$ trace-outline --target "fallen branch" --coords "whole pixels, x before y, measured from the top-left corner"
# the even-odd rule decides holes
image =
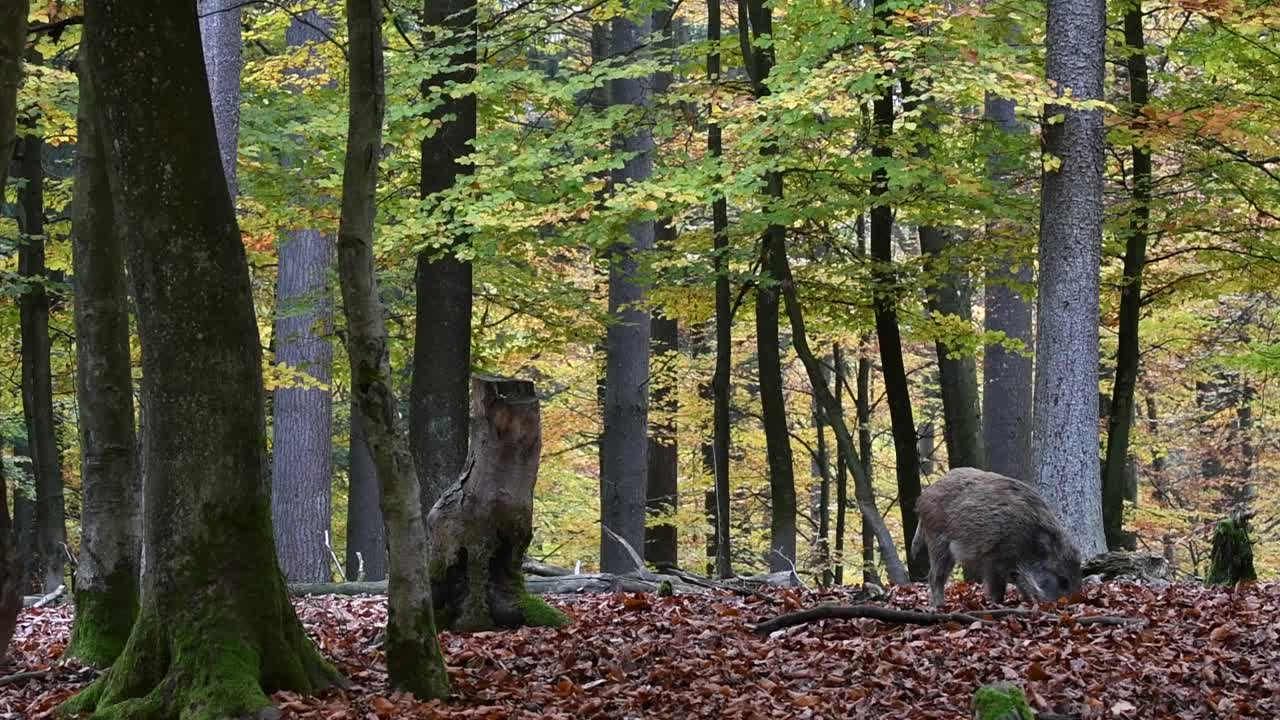
[[[718,581],[688,573],[674,566],[665,566],[659,568],[662,572],[671,575],[691,584],[714,590],[728,591],[737,594],[761,599],[772,604],[778,604],[780,600],[766,593],[742,583],[734,583]]]
[[[28,680],[39,679],[43,679],[51,674],[51,670],[43,670],[41,671],[28,671],[0,677],[0,687]]]
[[[58,600],[65,593],[65,585],[59,585],[53,591],[46,595],[42,596],[28,596],[24,597],[23,605],[27,608],[42,608]]]
[[[635,572],[641,579],[652,580],[655,576],[646,569],[643,559],[632,545],[611,529],[606,526],[602,525],[602,530],[609,535],[612,539],[623,547],[632,560],[635,567]]]
[[[599,593],[626,592],[637,593],[656,593],[663,581],[670,582],[675,593],[708,593],[708,588],[673,575],[655,575],[650,573],[646,578],[633,575],[589,574],[554,576],[525,575],[526,589],[531,593],[540,595],[590,592]],[[295,596],[330,595],[385,595],[387,591],[387,581],[370,582],[316,583],[289,583],[288,588],[290,593]]]
[[[929,625],[953,622],[968,624],[993,622],[997,619],[1011,616],[1031,618],[1047,617],[1060,618],[1064,621],[1084,625],[1123,625],[1148,622],[1145,618],[1136,618],[1113,616],[1062,616],[1056,613],[1024,608],[1001,608],[977,611],[972,613],[940,613],[905,610],[876,605],[846,605],[824,604],[803,610],[778,616],[754,626],[752,630],[758,635],[765,636],[782,629],[825,619],[854,619],[863,618],[902,624]]]

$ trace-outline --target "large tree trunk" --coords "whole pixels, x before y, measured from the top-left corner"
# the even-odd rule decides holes
[[[246,260],[218,157],[213,115],[202,65],[195,6],[155,1],[96,0],[87,4],[83,44],[97,98],[117,225],[126,242],[130,276],[137,300],[148,428],[157,429],[147,441],[147,541],[151,554],[139,616],[122,655],[95,683],[63,707],[69,713],[89,711],[144,720],[186,717],[241,717],[258,713],[271,704],[267,693],[283,689],[310,693],[340,678],[318,653],[296,617],[277,566],[271,535],[260,347]]]
[[[350,115],[349,119],[338,244],[339,273],[348,332],[347,347],[352,369],[353,399],[382,491],[381,504],[389,550],[388,616],[385,646],[390,684],[424,699],[448,696],[448,680],[435,631],[427,563],[428,549],[418,481],[391,381],[387,333],[374,270],[373,236],[376,207],[375,199],[385,102],[382,44],[382,6],[379,0],[347,0]]]
[[[88,63],[81,61],[77,140],[77,161],[72,222],[77,368],[77,397],[81,451],[81,550],[75,580],[75,621],[67,654],[99,668],[111,664],[125,647],[138,609],[140,531],[128,307],[122,238],[116,228],[104,148],[96,126],[96,102]]]
[[[26,28],[29,9],[27,0],[3,0],[0,4],[0,204],[4,204],[9,162],[13,154],[16,122],[16,94],[21,81],[22,57],[26,42]],[[0,467],[0,658],[4,657],[15,627],[17,614],[21,607],[23,568],[9,514],[3,469]],[[4,439],[0,435],[0,446]]]
[[[346,548],[346,572],[348,580],[360,580],[361,569],[365,580],[378,581],[386,578],[387,563],[385,530],[379,502],[381,492],[374,464],[364,432],[359,410],[353,402],[350,419],[348,475],[349,479]]]
[[[654,222],[639,220],[628,223],[627,237],[609,249],[609,322],[606,333],[606,371],[601,488],[601,524],[639,551],[644,542],[647,465],[648,396],[650,325],[648,314],[642,307],[646,296],[639,269],[641,255],[654,247]],[[652,169],[652,137],[647,125],[618,140],[622,151],[633,155],[612,177],[616,187],[649,179]],[[623,15],[611,20],[611,49],[614,56],[635,55],[651,30],[651,18],[647,16],[637,23]],[[610,104],[643,108],[651,102],[646,82],[638,78],[616,78],[611,81]],[[620,542],[601,532],[601,571],[621,573],[635,569],[633,559]]]
[[[334,322],[329,280],[334,260],[334,238],[318,231],[306,228],[287,232],[278,246],[278,269],[276,295],[276,318],[273,339],[276,362],[300,376],[273,391],[272,512],[276,547],[286,579],[293,582],[320,582],[332,579],[325,539],[330,530],[332,474],[332,390],[333,350],[328,338]],[[291,48],[325,40],[319,29],[331,24],[317,12],[310,11],[292,20],[285,41]],[[297,76],[314,73],[306,68],[292,68]],[[286,158],[285,163],[299,163],[299,158]],[[296,84],[290,84],[293,92],[303,92]]]
[[[244,4],[241,0],[199,0],[198,5],[200,33],[209,92],[212,102],[221,165],[233,203],[237,194],[237,169],[240,92],[242,64],[241,9]]]
[[[909,545],[918,521],[915,504],[920,492],[919,455],[908,382],[906,376],[896,307],[899,293],[893,271],[892,242],[893,210],[883,197],[889,190],[888,170],[880,165],[873,172],[871,192],[875,203],[870,212],[870,249],[876,285],[874,311],[886,400],[889,407],[895,451],[897,483],[905,543]],[[894,120],[894,84],[889,80],[873,104],[876,141],[873,150],[873,156],[887,160],[892,154],[889,142]],[[927,574],[928,562],[926,557],[914,557],[907,552],[910,572],[913,577],[921,580]],[[891,21],[885,0],[874,0],[873,7],[883,24]]]
[[[985,468],[986,462],[982,440],[982,427],[976,361],[972,355],[959,355],[941,338],[935,344],[938,362],[939,382],[944,418],[944,439],[950,468],[963,467]],[[928,309],[932,315],[957,318],[966,325],[972,323],[968,273],[954,267],[957,262],[950,251],[959,243],[955,232],[936,227],[921,226],[919,232],[922,253],[929,258],[935,272],[939,273],[936,283],[927,288]]]
[[[1130,213],[1130,225],[1126,245],[1120,307],[1115,377],[1108,428],[1106,458],[1103,475],[1103,520],[1108,549],[1129,549],[1133,544],[1133,536],[1122,531],[1125,490],[1125,473],[1129,457],[1130,434],[1135,414],[1135,390],[1139,368],[1139,324],[1142,301],[1141,292],[1150,212],[1152,169],[1150,149],[1136,142],[1131,148],[1133,173],[1131,189],[1134,205]],[[1124,20],[1125,40],[1129,52],[1128,63],[1130,109],[1136,130],[1141,132],[1148,99],[1148,84],[1141,0],[1136,0],[1126,11]]]
[[[1065,120],[1044,124],[1044,154],[1062,163],[1043,173],[1039,254],[1040,265],[1033,432],[1033,466],[1039,491],[1064,522],[1085,559],[1104,550],[1098,449],[1099,277],[1103,214],[1104,127],[1102,109],[1082,110],[1051,104],[1044,109],[1046,118],[1061,114]],[[1062,91],[1070,90],[1074,100],[1100,100],[1104,65],[1105,9],[1103,0],[1049,0],[1048,9],[1046,76]]]
[[[58,447],[53,405],[53,380],[50,362],[51,345],[48,328],[50,301],[45,283],[53,279],[45,268],[43,141],[38,135],[28,135],[20,141],[18,171],[26,183],[18,193],[18,225],[24,241],[19,247],[19,274],[30,284],[19,300],[22,347],[22,393],[24,417],[36,483],[35,519],[35,580],[46,593],[63,584],[65,529],[63,486],[60,451]]]
[[[732,364],[732,316],[730,284],[726,254],[729,249],[727,199],[719,192],[712,201],[712,222],[715,278],[715,308],[716,359],[712,384],[713,396],[713,436],[715,531],[715,574],[722,579],[732,577],[730,525],[730,478],[729,473],[731,428],[729,415],[731,390],[730,375]],[[721,0],[707,0],[708,43],[717,50],[707,55],[707,72],[711,82],[720,83],[721,57],[718,48],[721,35]],[[708,122],[708,153],[717,163],[724,152],[721,129],[713,114]]]
[[[422,251],[417,258],[416,291],[416,322],[412,380],[410,395],[410,442],[420,483],[424,517],[443,492],[454,484],[467,456],[471,362],[472,263],[455,254],[469,242],[463,235],[440,239],[442,245]],[[421,196],[426,200],[453,187],[460,177],[465,177],[471,170],[459,161],[471,152],[476,133],[476,99],[474,95],[456,97],[445,94],[431,116],[434,120],[453,116],[421,141]],[[448,67],[423,82],[423,94],[429,97],[441,92],[449,83],[467,84],[475,77],[476,49],[476,0],[427,0],[424,4],[424,22],[430,27],[443,28],[454,34],[446,39],[427,37],[440,50],[446,50]]]
[[[983,366],[982,431],[986,469],[1009,477],[1031,480],[1031,431],[1033,372],[1032,357],[1010,350],[1002,342],[984,346]],[[984,278],[985,331],[1003,333],[1008,339],[1020,341],[1027,351],[1033,347],[1031,302],[1020,293],[1020,288],[1029,287],[1033,279],[1032,262],[1028,259],[1009,259],[1005,252],[996,252]],[[1015,117],[1015,102],[987,93],[984,105],[984,116],[994,135],[1007,138],[1017,135],[1022,129]],[[988,173],[997,185],[1005,184],[1011,162],[1017,161],[996,149],[988,160]],[[999,235],[1007,229],[999,224],[987,224],[987,236]]]
[[[540,407],[532,382],[505,378],[478,376],[472,382],[472,418],[470,451],[461,476],[439,499],[426,519],[430,552],[431,593],[440,627],[469,632],[525,626],[566,625],[568,618],[525,590],[522,568],[524,554],[532,538],[533,489],[536,481],[542,445]]]

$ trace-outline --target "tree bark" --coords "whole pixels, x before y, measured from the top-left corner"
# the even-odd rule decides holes
[[[416,319],[412,383],[410,391],[410,440],[419,479],[424,517],[441,494],[455,483],[467,457],[471,363],[472,263],[457,255],[470,242],[465,235],[441,238],[439,246],[422,251],[417,258],[416,291]],[[476,96],[453,97],[444,93],[430,116],[438,120],[453,116],[421,142],[422,168],[420,187],[422,199],[440,203],[444,193],[471,172],[460,160],[469,154],[476,136]],[[428,27],[428,41],[445,51],[448,66],[422,83],[423,96],[431,98],[451,83],[465,84],[474,80],[476,57],[476,0],[427,0],[424,4],[424,20]],[[448,37],[433,37],[435,27],[453,34]]]
[[[729,471],[731,434],[730,411],[732,352],[732,316],[730,283],[726,255],[729,246],[727,200],[721,192],[712,200],[712,221],[715,282],[715,313],[716,357],[712,384],[713,396],[713,437],[715,529],[715,573],[720,579],[733,577],[730,530],[730,506],[731,492]],[[707,55],[707,71],[710,82],[720,84],[721,58],[718,47],[721,37],[721,0],[707,0],[708,43],[716,50]],[[707,134],[708,154],[718,163],[723,153],[722,132],[715,113],[709,113]]]
[[[1115,378],[1108,427],[1105,465],[1103,475],[1103,513],[1104,529],[1108,548],[1115,550],[1130,548],[1133,537],[1123,531],[1123,518],[1126,468],[1129,458],[1130,434],[1135,414],[1135,390],[1139,368],[1139,325],[1142,300],[1141,293],[1150,215],[1152,165],[1149,147],[1136,142],[1131,148],[1132,162],[1132,195],[1134,206],[1131,211],[1124,263],[1120,306]],[[1129,80],[1130,108],[1136,132],[1142,133],[1148,97],[1148,83],[1141,0],[1133,0],[1124,17],[1125,42],[1129,53],[1127,60]]]
[[[325,536],[330,531],[332,476],[332,399],[333,349],[327,337],[332,333],[333,311],[329,281],[334,261],[334,239],[318,230],[306,228],[286,232],[279,245],[274,338],[276,363],[302,376],[273,390],[272,510],[276,549],[288,582],[319,582],[333,579]],[[319,28],[329,24],[316,10],[294,18],[286,32],[286,45],[295,48],[325,39]],[[304,76],[315,72],[305,68],[291,68],[293,75]],[[288,83],[292,92],[303,92],[296,83]],[[298,158],[285,158],[286,164],[298,162]],[[305,147],[305,138],[296,139]]]
[[[81,548],[74,586],[76,617],[66,654],[98,667],[109,666],[123,650],[138,610],[140,531],[130,344],[130,331],[123,243],[115,221],[104,147],[95,124],[96,102],[88,62],[81,62],[77,131],[77,166],[72,213],[72,242],[75,300],[77,398],[81,455]]]
[[[151,554],[139,616],[123,654],[99,679],[62,708],[67,714],[95,711],[105,716],[161,720],[180,716],[235,717],[257,714],[271,704],[267,693],[279,690],[310,692],[340,680],[337,672],[322,659],[296,617],[277,566],[271,536],[260,347],[246,260],[225,180],[220,174],[213,115],[202,66],[195,6],[153,1],[96,0],[85,5],[84,58],[91,71],[118,228],[125,240],[130,277],[137,301],[148,428],[160,429],[147,440],[147,541]]]
[[[363,578],[370,581],[385,580],[387,568],[385,529],[379,503],[381,491],[374,464],[364,432],[359,410],[353,401],[351,411],[349,442],[349,482],[346,551],[347,576],[349,580],[358,580],[360,571],[363,566]]]
[[[35,518],[35,580],[44,593],[64,584],[64,545],[66,538],[62,473],[53,406],[53,381],[50,359],[49,315],[50,299],[46,284],[55,278],[45,267],[43,138],[29,134],[20,140],[18,171],[26,183],[18,193],[18,223],[23,242],[19,247],[19,274],[29,285],[19,300],[22,354],[22,400],[31,458],[36,481]]]
[[[663,414],[659,420],[651,422],[648,443],[646,512],[660,516],[673,516],[678,504],[678,454],[676,416],[678,405],[675,382],[654,383],[652,379],[656,373],[650,372],[650,405]],[[673,363],[678,352],[678,325],[676,320],[668,316],[666,309],[654,309],[651,314],[651,363]],[[669,521],[645,528],[644,555],[647,562],[678,565],[678,543],[676,526]],[[653,31],[662,33],[662,40],[658,45],[658,52],[666,55],[661,62],[674,62],[675,39],[671,25],[672,13],[668,5],[652,14]],[[671,218],[664,218],[654,224],[655,248],[672,253],[678,233]],[[659,70],[652,77],[653,94],[658,95],[667,92],[673,80],[670,70]],[[663,377],[674,378],[670,372]]]
[[[830,527],[830,506],[831,484],[829,456],[826,443],[825,412],[818,400],[815,391],[813,402],[813,419],[816,436],[816,444],[813,462],[814,476],[818,483],[818,498],[816,511],[817,523],[814,547],[815,554],[821,565],[821,583],[823,587],[830,586],[832,580],[829,543]],[[827,378],[824,372],[823,380],[825,385]]]
[[[919,461],[916,432],[904,362],[896,308],[899,292],[893,268],[892,247],[893,210],[883,198],[888,192],[889,181],[887,168],[880,164],[872,173],[872,192],[874,204],[870,213],[870,254],[872,259],[875,285],[874,315],[887,403],[889,407],[895,451],[897,483],[905,543],[909,544],[918,522],[915,504],[920,492]],[[875,134],[874,157],[887,161],[893,156],[888,143],[894,120],[894,92],[892,80],[886,77],[887,83],[873,104]],[[912,578],[923,579],[927,573],[928,561],[926,557],[913,557],[908,553],[908,563]],[[874,0],[873,10],[881,24],[891,22],[885,0]],[[885,29],[879,28],[876,33],[883,36]]]
[[[617,242],[609,251],[608,307],[610,320],[606,333],[606,374],[601,489],[602,527],[611,530],[637,549],[644,546],[645,505],[648,446],[637,439],[646,437],[648,425],[648,374],[650,351],[650,322],[643,305],[646,292],[640,274],[640,258],[654,246],[654,222],[637,219],[627,224],[627,239]],[[615,187],[647,180],[652,173],[652,135],[646,124],[617,140],[621,150],[633,156],[612,176]],[[614,56],[634,56],[651,30],[651,18],[646,16],[639,23],[620,15],[611,22],[611,49]],[[611,80],[610,103],[616,106],[648,107],[651,97],[642,79],[624,77]],[[635,569],[633,560],[621,544],[602,532],[601,539],[601,572],[625,572]]]
[[[780,288],[779,260],[785,261],[785,227],[770,223],[761,239],[760,265],[762,276],[756,287],[755,298],[759,384],[769,469],[771,512],[769,567],[771,571],[783,571],[795,568],[797,544],[796,514],[797,510],[793,459],[787,422],[779,334]],[[772,37],[772,11],[760,0],[748,0],[739,3],[739,30],[753,94],[758,101],[771,93],[766,82],[774,64],[774,52],[772,44],[756,44],[760,37]],[[782,201],[784,192],[782,173],[769,169],[764,176],[766,208]],[[767,158],[777,154],[776,146],[766,144],[760,154]]]
[[[869,488],[873,488],[873,451],[870,421],[871,410],[870,395],[870,376],[872,363],[869,357],[864,353],[859,356],[856,381],[856,411],[858,423],[859,448],[860,456],[866,478],[865,484]],[[875,563],[875,541],[874,526],[864,518],[861,523],[863,562],[863,583],[879,583],[879,578]],[[874,509],[874,495],[869,493],[868,499]]]
[[[221,165],[233,203],[238,193],[237,171],[240,92],[242,64],[241,9],[244,3],[240,0],[199,0],[198,5],[200,32],[209,91],[212,102]]]
[[[1104,128],[1102,111],[1050,105],[1045,108],[1044,154],[1061,165],[1043,172],[1039,250],[1040,268],[1033,431],[1033,465],[1039,490],[1070,532],[1084,559],[1104,550],[1098,446],[1099,276],[1103,215]],[[1077,100],[1100,100],[1104,67],[1105,9],[1103,0],[1050,0],[1048,7],[1046,78]]]
[[[1031,463],[1031,430],[1033,373],[1032,358],[997,343],[984,346],[983,371],[982,427],[984,452],[988,470],[1010,477],[1029,480],[1032,476]],[[1031,304],[1018,289],[1030,286],[1033,279],[1031,260],[1010,260],[1002,253],[992,259],[984,280],[985,331],[1003,333],[1007,339],[1021,342],[1028,351],[1033,347]],[[1015,103],[988,92],[984,105],[984,116],[995,135],[1007,138],[1017,135],[1022,129],[1015,116]],[[988,161],[988,173],[996,184],[1004,184],[1011,158],[998,151],[994,151]],[[988,224],[986,231],[990,237],[1003,229],[1000,224]]]
[[[347,0],[350,109],[338,246],[340,280],[348,331],[347,343],[353,378],[353,398],[382,490],[381,505],[389,549],[389,587],[386,649],[390,684],[423,699],[447,697],[449,684],[435,630],[427,566],[428,550],[419,485],[391,383],[387,334],[374,268],[373,236],[376,207],[375,198],[385,105],[382,45],[382,4],[377,0]]]
[[[4,659],[7,653],[8,646],[16,628],[17,616],[23,605],[23,568],[18,553],[7,504],[7,481],[2,464],[0,467],[0,660]],[[4,437],[0,434],[0,453],[2,453]]]
[[[569,618],[526,591],[522,569],[524,554],[532,538],[533,489],[536,482],[542,444],[540,406],[532,382],[479,375],[472,381],[472,418],[470,452],[460,478],[437,502],[426,520],[430,550],[431,595],[441,628],[469,632],[525,626],[562,626]]]
[[[847,486],[848,473],[845,465],[847,461],[837,441],[836,452],[836,504],[834,553],[835,563],[833,580],[837,586],[843,585],[845,557],[844,553],[848,499]],[[833,391],[836,413],[844,417],[843,395],[846,385],[846,369],[843,350],[839,343],[834,343],[833,348]]]

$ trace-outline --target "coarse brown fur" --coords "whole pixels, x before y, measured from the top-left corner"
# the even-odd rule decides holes
[[[935,606],[943,605],[945,585],[956,563],[982,579],[993,602],[1002,603],[1007,582],[1012,581],[1025,598],[1049,602],[1075,593],[1080,587],[1081,565],[1079,553],[1054,514],[1030,485],[1008,477],[972,468],[955,468],[924,490],[916,503],[920,522],[910,550],[914,556],[927,546],[929,551],[931,603]]]

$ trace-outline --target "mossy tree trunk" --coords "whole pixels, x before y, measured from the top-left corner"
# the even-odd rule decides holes
[[[533,490],[539,466],[541,446],[540,406],[532,382],[479,375],[471,381],[472,413],[470,450],[460,478],[438,500],[427,518],[432,595],[441,627],[464,631],[477,631],[529,625],[563,626],[568,619],[526,591],[521,565],[532,536]]]
[[[0,205],[4,200],[4,178],[8,178],[8,164],[12,154],[15,131],[17,90],[21,80],[22,54],[25,47],[27,19],[29,8],[27,0],[1,0],[0,5]],[[0,470],[0,659],[4,656],[15,626],[17,614],[21,606],[22,565],[19,557],[8,509],[5,481]]]
[[[81,451],[82,539],[75,586],[76,617],[67,654],[97,667],[111,664],[125,647],[138,609],[140,531],[128,312],[123,243],[116,226],[101,137],[94,124],[95,101],[87,62],[80,62],[80,102],[77,120],[77,156],[72,241],[75,299],[77,397]]]
[[[125,240],[129,270],[137,301],[148,428],[164,428],[147,441],[146,533],[151,555],[138,618],[121,656],[98,680],[64,706],[66,713],[95,711],[95,718],[143,720],[245,717],[269,712],[269,692],[285,689],[308,693],[341,680],[306,636],[292,608],[275,557],[271,531],[260,348],[245,255],[219,162],[212,110],[203,70],[195,5],[148,0],[99,0],[85,4],[84,50],[98,98],[97,125],[102,134],[117,226]]]
[[[1216,528],[1212,540],[1210,567],[1207,583],[1219,585],[1233,585],[1238,582],[1256,580],[1256,573],[1253,564],[1252,542],[1248,532],[1247,516],[1238,515],[1220,522]]]
[[[351,366],[354,405],[381,489],[381,504],[388,547],[388,617],[385,647],[390,685],[424,699],[448,696],[448,681],[435,630],[427,568],[428,551],[417,476],[391,381],[387,333],[374,267],[373,242],[375,198],[385,101],[382,43],[382,6],[379,0],[348,0],[349,118],[338,242],[338,267],[348,332],[347,348]]]

